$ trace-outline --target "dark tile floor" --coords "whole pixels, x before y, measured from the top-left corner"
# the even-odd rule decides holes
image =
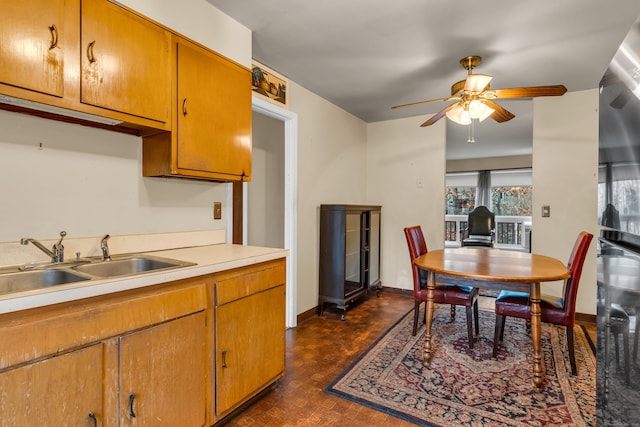
[[[323,389],[398,320],[413,307],[413,298],[383,291],[377,299],[374,294],[355,303],[347,313],[345,322],[340,320],[340,313],[327,307],[322,317],[314,317],[287,331],[286,374],[271,391],[229,421],[227,426],[365,426],[369,427],[382,426],[400,427],[414,425],[391,416],[325,393]],[[487,298],[482,305],[490,308],[492,300]],[[595,343],[595,324],[592,328]]]

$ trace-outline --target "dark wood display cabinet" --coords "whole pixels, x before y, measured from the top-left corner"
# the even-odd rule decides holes
[[[380,240],[381,206],[353,205],[320,205],[320,249],[319,272],[319,294],[318,313],[322,315],[325,303],[332,303],[342,310],[342,320],[345,319],[346,310],[350,303],[370,290],[375,290],[378,296],[381,288],[380,273]]]

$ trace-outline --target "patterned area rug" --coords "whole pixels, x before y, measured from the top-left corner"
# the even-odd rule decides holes
[[[459,307],[455,322],[449,322],[449,306],[436,306],[432,331],[434,336],[435,350],[430,369],[423,368],[422,361],[423,325],[416,337],[411,336],[413,315],[412,310],[384,335],[324,391],[342,397],[419,425],[432,426],[596,426],[596,362],[593,344],[581,328],[574,328],[578,376],[572,376],[567,351],[564,329],[543,323],[542,342],[546,364],[545,388],[542,392],[534,391],[532,380],[532,345],[523,320],[511,318],[507,319],[503,342],[497,359],[492,358],[492,346],[495,317],[493,312],[480,311],[480,334],[472,350],[468,349],[464,312]]]

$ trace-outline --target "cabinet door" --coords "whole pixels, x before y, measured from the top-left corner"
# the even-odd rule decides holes
[[[122,337],[120,341],[120,426],[179,426],[184,427],[205,425],[205,316],[204,312],[200,312]]]
[[[177,147],[177,165],[179,169],[229,174],[249,181],[251,174],[251,82],[250,71],[222,57],[195,46],[177,42],[178,76]]]
[[[216,307],[215,335],[216,339],[216,412],[220,416],[254,394],[284,373],[285,336],[285,287],[283,285]]]
[[[361,287],[362,259],[362,249],[363,237],[362,212],[346,213],[346,219],[345,242],[345,275],[344,280],[346,289]],[[349,290],[345,290],[346,295]]]
[[[29,1],[3,1],[0,19],[0,82],[27,89],[59,97],[63,97],[64,69],[63,49],[72,47],[63,45],[64,32],[71,29],[66,28],[64,18],[65,0],[31,0]]]
[[[102,343],[59,356],[53,357],[2,373],[0,379],[0,427],[25,426],[94,426],[91,416],[95,417],[97,425],[102,425],[102,379],[103,374]]]
[[[369,263],[368,267],[369,275],[368,287],[378,286],[380,279],[380,254],[381,250],[380,245],[380,223],[381,213],[377,211],[370,211],[370,218],[369,241],[368,245],[369,249]]]
[[[170,43],[170,34],[163,29],[105,0],[83,0],[81,19],[81,102],[161,122],[169,121],[170,104],[171,72],[169,47]]]

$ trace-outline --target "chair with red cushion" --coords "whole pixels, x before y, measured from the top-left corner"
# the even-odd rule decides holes
[[[575,322],[575,313],[577,292],[584,263],[593,235],[584,231],[578,235],[568,262],[567,267],[571,275],[565,282],[562,297],[542,295],[540,304],[541,316],[541,321],[566,327],[566,333],[572,373],[577,374],[573,340],[573,329]],[[493,352],[493,356],[496,357],[499,344],[503,339],[505,320],[507,316],[531,320],[529,293],[506,291],[501,291],[496,300],[495,308],[496,318]]]
[[[475,333],[479,334],[478,315],[478,306],[477,302],[478,294],[478,289],[473,287],[449,285],[445,284],[436,284],[436,288],[434,294],[434,303],[451,305],[451,320],[454,320],[456,307],[457,305],[466,306],[466,319],[469,344],[469,348],[473,348],[473,327],[472,320],[475,319]],[[414,283],[414,312],[413,335],[416,336],[420,304],[426,302],[427,294],[427,273],[419,268],[412,262],[421,255],[427,253],[427,246],[420,226],[404,227],[404,230],[410,254]],[[473,319],[472,317],[472,306],[473,307]]]

